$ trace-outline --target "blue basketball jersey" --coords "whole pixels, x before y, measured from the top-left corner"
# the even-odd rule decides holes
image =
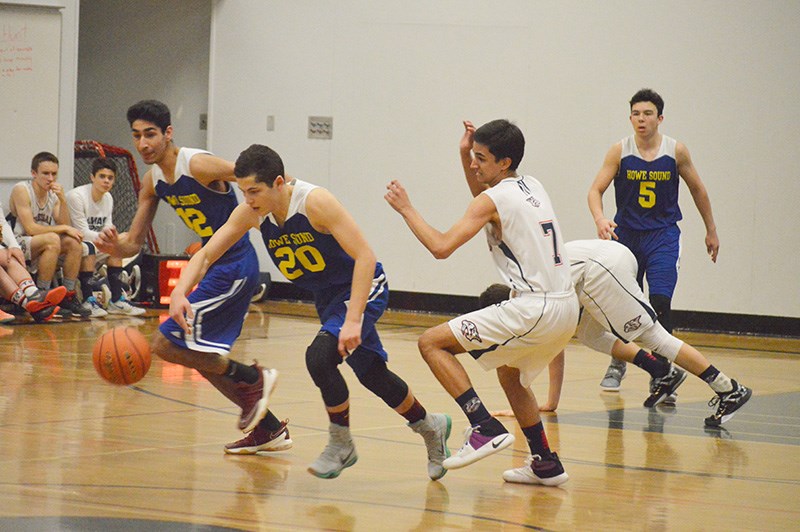
[[[619,227],[637,230],[650,230],[659,229],[677,223],[682,217],[678,202],[679,178],[675,153],[676,141],[670,137],[662,136],[662,142],[657,156],[651,162],[642,159],[633,135],[622,140],[622,149],[618,175],[614,179],[614,183],[617,212],[614,220]]]
[[[295,179],[294,188],[287,215],[283,227],[279,227],[271,213],[262,219],[260,228],[265,245],[273,262],[287,279],[298,286],[312,292],[316,295],[326,291],[350,286],[355,262],[342,248],[332,235],[320,233],[313,228],[307,217],[306,210],[306,197],[317,186]]]
[[[176,162],[174,183],[169,184],[161,169],[155,164],[151,169],[155,192],[158,197],[170,205],[184,222],[186,226],[199,236],[204,244],[210,239],[214,232],[224,224],[238,204],[238,200],[230,183],[225,183],[226,191],[222,192],[210,189],[199,182],[192,176],[189,165],[191,158],[195,155],[208,152],[203,150],[188,148],[180,148]],[[233,260],[239,260],[241,254],[253,249],[249,239],[250,235],[246,234],[218,260],[224,263]]]

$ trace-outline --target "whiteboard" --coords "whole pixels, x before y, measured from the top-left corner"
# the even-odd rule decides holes
[[[0,179],[17,179],[30,177],[30,163],[32,156],[41,151],[58,152],[60,59],[61,53],[61,12],[53,8],[0,4]]]

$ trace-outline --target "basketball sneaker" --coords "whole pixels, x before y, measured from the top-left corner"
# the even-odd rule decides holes
[[[527,457],[525,466],[518,468],[505,471],[502,476],[504,481],[512,483],[533,484],[549,486],[557,486],[566,482],[569,478],[555,452],[551,452],[549,456],[543,457],[537,454]]]
[[[449,469],[456,469],[464,467],[490,455],[498,452],[506,448],[512,444],[515,439],[513,435],[507,432],[496,435],[484,435],[480,433],[480,426],[470,427],[466,429],[464,436],[465,442],[461,448],[455,455],[445,459],[443,463],[444,468]]]
[[[67,316],[65,311],[61,313],[62,317],[73,317],[81,319],[88,319],[92,312],[91,309],[84,308],[75,291],[67,291],[65,296],[60,305],[62,311],[67,310],[71,315]]]
[[[48,291],[38,289],[36,293],[30,297],[26,297],[22,306],[28,311],[37,323],[46,322],[56,315],[60,309],[59,304],[63,300],[67,293],[67,289],[63,286],[59,286]]]
[[[600,387],[605,391],[619,391],[622,379],[623,379],[626,373],[626,362],[624,361],[612,358],[612,362],[608,367],[605,375],[600,384]]]
[[[717,427],[731,419],[736,411],[746,404],[752,396],[752,390],[732,380],[733,390],[726,393],[719,393],[710,400],[708,404],[710,407],[717,406],[716,412],[711,416],[705,418],[705,426],[713,427]]]
[[[355,447],[350,434],[349,427],[342,426],[331,423],[329,425],[329,442],[319,457],[309,465],[308,470],[310,473],[320,478],[331,479],[339,476],[342,470],[355,464],[358,458]]]
[[[669,371],[664,377],[652,379],[650,390],[650,394],[644,402],[644,407],[651,408],[663,402],[676,391],[679,386],[683,383],[687,376],[686,372],[672,364]]]
[[[17,318],[13,315],[8,313],[0,309],[0,323],[9,323],[15,320]]]
[[[450,452],[447,446],[447,440],[451,431],[452,422],[449,415],[436,413],[432,414],[427,414],[425,418],[416,422],[407,424],[411,429],[423,437],[427,449],[428,461],[428,471],[429,477],[433,480],[437,480],[443,477],[447,471],[442,464],[444,460],[450,456]]]
[[[238,441],[227,444],[224,449],[226,454],[234,454],[251,455],[262,451],[267,452],[273,452],[286,450],[291,448],[293,444],[287,427],[288,419],[281,422],[280,427],[274,431],[270,431],[262,427],[260,423],[255,429],[246,436]]]
[[[83,304],[83,308],[87,308],[91,311],[90,318],[101,318],[107,316],[108,312],[102,307],[94,295],[87,297]]]
[[[138,316],[143,314],[147,311],[143,308],[134,306],[129,303],[123,294],[117,302],[109,301],[106,311],[110,314],[133,316]]]
[[[260,366],[254,361],[253,367],[259,370],[259,378],[255,383],[251,384],[244,382],[236,383],[236,390],[240,397],[242,406],[242,412],[238,424],[239,429],[246,433],[253,431],[266,414],[268,410],[268,405],[269,399],[276,385],[278,374],[277,370],[264,368]]]

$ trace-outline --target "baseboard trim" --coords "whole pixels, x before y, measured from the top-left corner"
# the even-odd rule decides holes
[[[765,336],[795,338],[800,338],[800,318],[676,310],[673,310],[673,327],[677,330],[692,332],[716,334]],[[418,314],[436,314],[439,319],[460,315],[478,308],[478,297],[410,292],[393,290],[390,294],[389,309],[396,311],[408,311]],[[273,282],[268,296],[270,300],[283,300],[305,302],[311,302],[312,298],[310,293],[289,283]]]

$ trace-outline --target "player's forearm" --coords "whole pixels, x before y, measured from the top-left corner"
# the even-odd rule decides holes
[[[402,213],[404,219],[414,235],[433,256],[438,259],[447,258],[452,252],[452,250],[447,250],[443,244],[443,234],[428,224],[422,217],[417,210],[412,208]]]
[[[376,260],[373,253],[369,253],[370,257],[357,258],[354,266],[350,298],[345,320],[356,323],[360,323],[372,288],[372,284],[375,272]]]
[[[595,222],[599,219],[605,218],[602,200],[602,195],[596,189],[592,188],[589,191],[587,199],[589,209],[593,219]]]
[[[714,220],[710,199],[705,189],[703,188],[699,188],[691,191],[694,201],[703,221],[707,232],[712,233],[716,233],[716,226]]]
[[[474,197],[480,194],[486,188],[478,182],[474,171],[471,166],[472,160],[471,150],[467,149],[467,150],[461,149],[461,159],[463,171],[469,188],[473,196]]]

